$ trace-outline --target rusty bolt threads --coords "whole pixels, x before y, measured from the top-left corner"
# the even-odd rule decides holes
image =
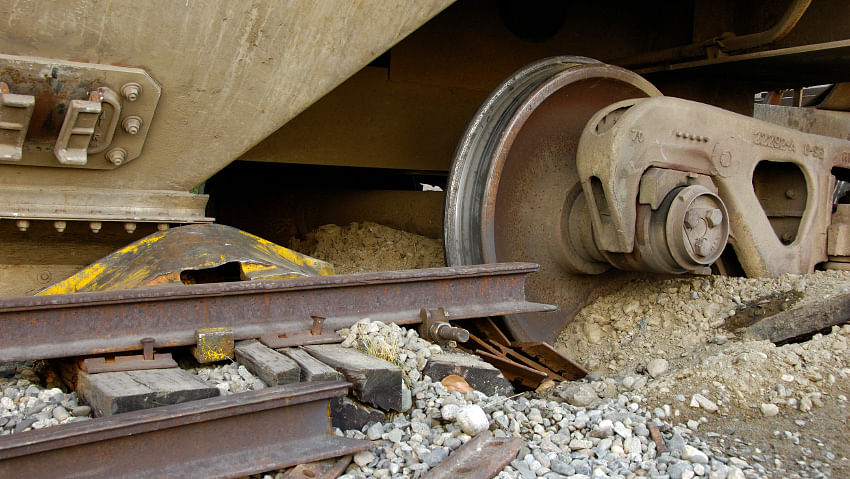
[[[723,219],[723,212],[719,209],[711,209],[705,212],[705,219],[707,224],[709,228],[713,228],[722,225]]]
[[[140,84],[133,82],[122,85],[121,90],[120,90],[123,97],[132,102],[136,101],[142,92],[142,88]]]
[[[10,91],[9,87],[8,86],[5,82],[0,82],[0,93],[9,93]]]
[[[436,338],[443,340],[452,341],[463,343],[469,340],[469,332],[462,328],[454,327],[446,323],[435,323],[436,328],[432,328],[432,332]]]
[[[108,161],[116,166],[120,166],[125,160],[127,155],[127,151],[122,148],[114,148],[106,153],[106,157]]]
[[[133,115],[125,118],[122,122],[122,126],[125,131],[126,132],[131,135],[135,135],[139,133],[143,124],[142,118],[138,116]]]

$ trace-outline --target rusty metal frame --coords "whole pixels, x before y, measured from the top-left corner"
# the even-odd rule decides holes
[[[363,318],[405,324],[419,323],[421,309],[445,308],[449,320],[529,312],[555,311],[557,307],[526,301],[524,287],[526,275],[536,271],[539,266],[529,263],[505,263],[484,265],[275,280],[177,286],[130,290],[0,299],[0,361],[39,359],[100,354],[141,349],[141,338],[153,337],[157,348],[191,345],[195,343],[195,331],[202,328],[225,327],[232,329],[235,340],[254,338],[269,334],[291,334],[312,329],[312,316],[325,317],[324,327],[332,331],[346,327]]]
[[[0,438],[0,477],[53,478],[59,470],[62,476],[78,478],[91,477],[153,478],[180,477],[233,478],[353,453],[374,447],[371,442],[333,436],[328,413],[329,398],[346,395],[349,384],[341,381],[291,384],[238,394],[143,410],[76,423],[20,433]]]

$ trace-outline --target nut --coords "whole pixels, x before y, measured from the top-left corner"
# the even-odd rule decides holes
[[[108,161],[116,166],[120,166],[126,159],[127,153],[123,148],[114,148],[106,153],[106,157]]]
[[[143,121],[141,117],[133,115],[125,118],[122,122],[122,127],[128,134],[132,135],[136,135],[140,130],[143,124]]]
[[[128,100],[132,102],[136,101],[142,92],[142,88],[140,84],[133,82],[125,84],[121,87],[121,94]]]

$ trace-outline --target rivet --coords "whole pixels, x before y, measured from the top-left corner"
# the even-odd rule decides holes
[[[165,231],[169,229],[170,227],[171,226],[167,223],[158,223],[157,225],[157,229],[160,231]]]
[[[98,233],[102,228],[102,223],[100,222],[90,222],[89,224],[90,230],[91,228],[92,233]]]
[[[27,231],[31,223],[27,220],[16,220],[16,225],[19,230],[19,231],[23,232]]]
[[[125,224],[124,222],[124,227],[127,232],[132,234],[136,229],[137,225],[133,222],[126,222]]]
[[[794,189],[787,189],[785,192],[785,194],[786,198],[790,199],[794,199],[796,198],[798,194],[796,190]]]
[[[55,221],[54,223],[54,227],[56,231],[61,233],[65,231],[67,225],[66,221]]]

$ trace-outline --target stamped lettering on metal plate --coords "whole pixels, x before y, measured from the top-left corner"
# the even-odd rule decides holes
[[[768,134],[763,132],[754,132],[754,144],[776,149],[783,151],[796,152],[796,148],[794,144],[793,140],[788,139],[775,135]]]

